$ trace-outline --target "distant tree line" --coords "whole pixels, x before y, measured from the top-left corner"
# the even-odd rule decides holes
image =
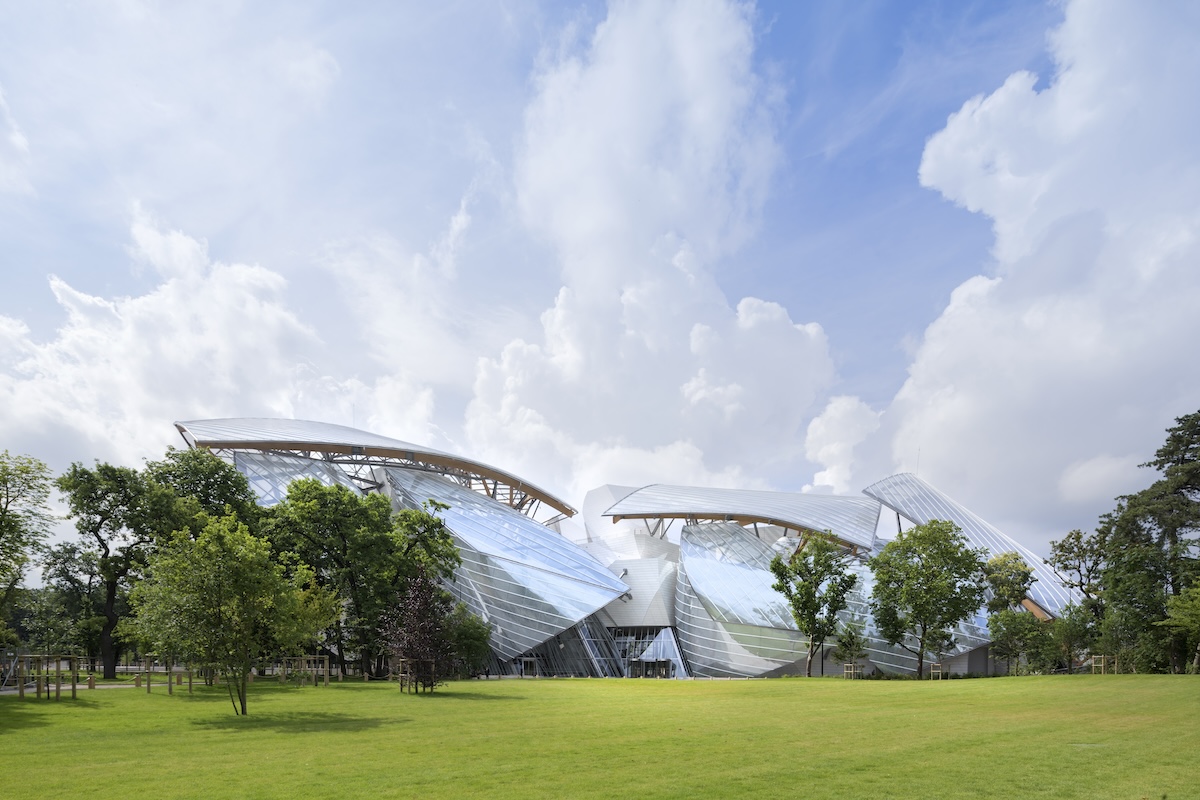
[[[160,461],[148,462],[142,470],[99,463],[89,467],[76,463],[55,480],[44,463],[27,456],[0,455],[0,642],[45,652],[81,654],[113,679],[122,656],[132,649],[205,666],[225,676],[236,711],[245,713],[245,688],[252,668],[281,655],[318,652],[327,655],[340,671],[378,678],[388,675],[390,660],[406,654],[397,648],[392,610],[404,606],[413,587],[433,586],[441,644],[440,675],[481,671],[491,629],[453,602],[440,584],[461,563],[458,551],[439,514],[448,507],[431,502],[421,509],[393,511],[389,499],[307,479],[292,483],[282,504],[260,508],[244,476],[228,463],[203,449],[171,450]],[[74,540],[47,546],[51,517],[47,504],[52,485],[62,493],[79,536]],[[25,589],[23,579],[34,563],[41,565],[43,586]]]

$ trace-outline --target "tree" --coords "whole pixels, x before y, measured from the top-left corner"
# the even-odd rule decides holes
[[[846,597],[856,584],[858,577],[848,570],[849,555],[836,542],[831,533],[812,533],[805,537],[793,555],[786,562],[778,554],[771,562],[770,569],[776,580],[772,587],[786,598],[798,630],[808,638],[806,662],[806,677],[811,677],[812,661],[817,648],[838,630],[837,616],[846,606]]]
[[[1042,649],[1047,627],[1031,613],[1005,608],[990,615],[988,621],[989,630],[992,640],[992,648],[995,655],[1006,660],[1009,674],[1020,670],[1020,663],[1028,654]]]
[[[1063,610],[1061,615],[1049,624],[1048,631],[1043,643],[1043,652],[1048,656],[1044,660],[1049,662],[1051,658],[1064,666],[1068,673],[1073,672],[1077,661],[1085,655],[1095,638],[1095,619],[1091,611],[1082,606],[1070,605]],[[1052,666],[1047,662],[1046,667]]]
[[[859,623],[852,622],[846,624],[838,634],[833,654],[834,658],[843,663],[850,663],[855,662],[867,656],[868,640],[864,634],[862,627]]]
[[[868,562],[876,577],[870,605],[878,628],[889,644],[898,645],[917,656],[917,675],[922,675],[925,653],[942,652],[954,644],[950,628],[968,618],[981,607],[984,595],[982,551],[971,549],[957,526],[948,521],[932,520],[901,533]]]
[[[470,612],[464,604],[458,603],[447,621],[447,629],[453,655],[453,668],[460,676],[475,676],[485,668],[491,653],[490,645],[491,625]]]
[[[1167,618],[1155,624],[1172,629],[1195,644],[1193,655],[1189,670],[1193,674],[1200,673],[1200,584],[1195,584],[1178,596],[1168,598]]]
[[[454,650],[448,628],[448,621],[453,605],[452,597],[437,584],[435,577],[422,567],[408,581],[404,589],[397,595],[394,605],[382,614],[380,630],[393,658],[414,661],[418,667],[417,679],[422,688],[433,690],[447,670],[447,664]]]
[[[333,596],[316,586],[311,571],[300,564],[288,578],[283,565],[273,560],[270,543],[253,535],[234,513],[211,520],[194,540],[187,531],[177,532],[149,561],[146,578],[132,590],[131,601],[137,615],[128,626],[132,633],[164,655],[213,666],[224,677],[235,713],[246,715],[248,678],[256,661],[279,653],[294,653],[330,621],[336,610]]]
[[[1052,567],[1064,585],[1077,589],[1083,594],[1087,606],[1097,618],[1103,616],[1100,604],[1101,581],[1104,565],[1105,542],[1100,532],[1090,535],[1083,534],[1081,530],[1075,529],[1066,534],[1063,539],[1050,542],[1051,557],[1044,562]]]
[[[1186,636],[1178,628],[1156,625],[1167,617],[1170,600],[1180,596],[1197,581],[1200,568],[1198,556],[1200,525],[1200,412],[1177,418],[1175,425],[1168,429],[1166,442],[1156,452],[1154,459],[1140,466],[1157,469],[1161,476],[1151,486],[1135,494],[1118,498],[1118,507],[1101,521],[1105,537],[1104,599],[1113,621],[1106,620],[1109,642],[1121,641],[1126,655],[1138,671],[1183,671],[1191,654]]]
[[[87,547],[95,553],[103,589],[102,613],[105,619],[100,632],[100,649],[105,678],[116,678],[117,644],[114,633],[122,615],[123,601],[131,580],[144,565],[155,539],[179,527],[175,494],[136,470],[97,462],[93,470],[76,463],[55,482],[66,498],[77,529]]]
[[[1017,552],[1006,552],[992,557],[986,563],[984,569],[985,577],[992,594],[987,604],[988,611],[993,613],[1021,606],[1028,593],[1030,587],[1035,580],[1032,569]]]
[[[199,510],[209,517],[225,516],[227,508],[232,510],[242,522],[248,525],[252,531],[256,529],[261,510],[245,476],[232,465],[203,448],[178,450],[170,446],[161,462],[146,462],[145,475],[162,486],[169,487],[179,499],[193,498]]]
[[[333,624],[328,637],[343,674],[348,663],[356,656],[363,674],[379,673],[385,649],[379,638],[380,616],[411,577],[423,566],[437,576],[448,577],[460,562],[458,551],[447,528],[436,512],[445,507],[435,503],[420,509],[405,509],[393,515],[389,499],[381,494],[360,496],[343,486],[327,486],[311,478],[292,482],[286,500],[270,510],[265,530],[280,551],[291,551],[312,568],[320,584],[329,588],[344,602],[344,613]]]
[[[77,651],[78,627],[76,619],[69,614],[62,593],[52,587],[43,587],[27,590],[24,605],[28,612],[23,622],[26,634],[25,639],[30,648],[35,651],[47,654],[58,654],[71,653]]]
[[[50,469],[38,459],[22,455],[11,455],[6,449],[0,455],[0,634],[7,629],[5,617],[25,574],[25,570],[47,535],[52,517],[47,506],[51,481]]]
[[[97,555],[94,551],[75,542],[63,542],[47,549],[41,561],[42,577],[45,589],[54,591],[61,607],[59,612],[64,622],[69,621],[73,632],[68,651],[80,653],[89,657],[93,671],[100,651],[100,633],[104,624],[102,584]],[[125,610],[122,603],[117,611],[123,614]]]

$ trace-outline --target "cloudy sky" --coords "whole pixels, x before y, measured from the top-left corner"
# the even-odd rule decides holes
[[[57,469],[94,458],[136,465],[179,442],[173,420],[229,416],[285,416],[341,423],[469,455],[519,473],[576,503],[596,484],[660,482],[851,493],[895,471],[914,471],[1036,549],[1073,527],[1090,528],[1116,495],[1148,484],[1147,461],[1174,417],[1200,409],[1200,103],[1200,5],[1188,2],[834,3],[618,2],[304,3],[0,2],[0,448],[37,455]]]

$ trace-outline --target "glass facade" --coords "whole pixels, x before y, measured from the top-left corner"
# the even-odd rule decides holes
[[[792,528],[824,532],[830,531],[846,544],[866,549],[873,546],[880,513],[880,503],[870,498],[729,489],[716,489],[660,485],[651,485],[632,492],[608,509],[604,515],[615,518],[654,518],[685,517],[697,520],[743,518]]]
[[[448,587],[471,611],[493,625],[492,647],[501,659],[512,659],[585,620],[629,589],[624,583],[578,547],[550,529],[508,507],[436,475],[405,469],[387,468],[385,489],[400,506],[414,508],[429,498],[450,505],[442,514],[462,553],[463,563]]]
[[[1029,598],[1053,616],[1059,616],[1067,605],[1080,603],[1083,599],[1076,591],[1063,585],[1051,568],[1044,564],[1041,558],[969,510],[912,474],[905,473],[892,476],[870,486],[863,492],[914,523],[923,524],[933,519],[951,521],[958,525],[973,547],[985,549],[991,556],[1006,552],[1017,552],[1032,569],[1035,580],[1029,591]]]
[[[262,505],[268,506],[277,504],[286,498],[288,485],[293,481],[306,478],[315,479],[326,485],[344,485],[358,495],[362,490],[347,474],[334,464],[319,460],[295,457],[277,453],[266,453],[251,451],[233,451],[232,456],[233,464],[247,479]]]
[[[341,426],[286,420],[239,419],[176,423],[190,445],[211,447],[246,476],[263,505],[281,502],[291,481],[305,477],[360,492],[383,491],[396,507],[415,508],[431,498],[449,507],[441,513],[460,550],[463,563],[446,585],[456,598],[492,626],[493,671],[514,674],[662,677],[747,677],[802,672],[809,644],[796,628],[786,601],[774,590],[769,565],[775,555],[789,556],[798,545],[797,531],[831,531],[850,555],[849,568],[859,577],[840,620],[863,626],[870,665],[888,672],[913,673],[916,655],[882,640],[868,607],[874,579],[866,560],[885,545],[874,536],[883,506],[918,524],[937,518],[956,522],[972,545],[993,554],[1016,550],[1035,571],[1029,599],[1053,616],[1078,599],[1032,552],[913,475],[897,475],[867,487],[862,498],[654,485],[636,489],[605,486],[588,494],[583,527],[553,529],[574,512],[567,504],[494,467]],[[986,663],[987,618],[982,610],[954,629],[955,647],[942,660],[971,653],[962,663]],[[561,513],[545,525],[534,519],[535,506],[543,503]],[[826,647],[813,673],[825,672]],[[840,675],[841,664],[827,666]]]
[[[779,540],[771,544],[756,538],[751,531],[732,522],[686,526],[681,533],[681,562],[676,601],[678,638],[693,675],[715,677],[747,677],[801,671],[807,655],[808,639],[798,632],[784,597],[771,588],[775,580],[768,567],[776,552],[792,552],[797,540]],[[868,659],[878,668],[890,672],[915,672],[916,656],[900,647],[887,644],[877,630],[868,605],[874,581],[864,558],[853,558],[849,567],[859,580],[847,598],[847,608],[840,616],[841,623],[857,622],[868,639]],[[955,646],[942,656],[949,659],[988,643],[986,617],[981,613],[954,628]]]

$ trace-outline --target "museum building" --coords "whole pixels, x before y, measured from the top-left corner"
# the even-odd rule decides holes
[[[640,488],[604,486],[587,493],[581,514],[564,501],[513,474],[471,459],[336,424],[280,419],[237,418],[175,423],[189,447],[205,447],[244,473],[262,505],[280,503],[293,479],[312,478],[359,493],[385,493],[396,508],[416,508],[430,498],[450,507],[441,513],[461,552],[462,564],[445,588],[491,626],[493,669],[502,673],[607,677],[751,677],[803,673],[808,641],[797,631],[784,598],[773,590],[769,563],[776,554],[791,554],[805,532],[830,532],[849,555],[858,580],[842,618],[861,623],[870,643],[864,669],[911,674],[916,670],[916,656],[881,639],[868,609],[873,576],[865,561],[887,542],[879,533],[894,513],[897,528],[938,519],[954,521],[972,545],[992,555],[1015,550],[1033,569],[1035,579],[1024,606],[1041,618],[1053,618],[1078,599],[1035,554],[912,474],[896,475],[872,484],[858,497],[655,485]],[[942,655],[944,671],[961,673],[993,671],[984,611],[956,627],[954,650]],[[842,671],[825,648],[813,674]]]

